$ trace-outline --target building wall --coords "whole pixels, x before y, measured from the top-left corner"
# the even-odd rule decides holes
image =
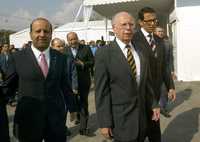
[[[175,8],[176,16],[176,20],[177,40],[177,70],[178,80],[189,81],[200,81],[200,43],[199,45],[200,39],[200,27],[199,29],[200,21],[199,15],[200,11],[200,1],[195,0],[191,0],[189,3],[187,0],[178,0],[176,1],[177,7]]]
[[[176,7],[182,7],[195,6],[200,5],[200,0],[176,0]]]

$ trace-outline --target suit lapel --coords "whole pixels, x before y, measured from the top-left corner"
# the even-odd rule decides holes
[[[50,48],[50,65],[48,71],[47,77],[51,75],[51,73],[56,72],[55,70],[56,68],[56,63],[57,59],[56,55],[53,50],[53,49]]]
[[[25,49],[27,53],[28,54],[26,54],[28,59],[30,59],[30,66],[32,63],[33,67],[33,71],[34,69],[38,75],[39,74],[44,77],[40,67],[34,54],[31,48],[32,47],[27,47],[27,50]]]
[[[81,48],[84,48],[79,45],[77,51],[76,58],[80,58],[81,54]]]
[[[145,46],[149,49],[151,49],[150,45],[149,44],[141,30],[139,32],[140,39],[142,40],[142,44],[143,42]]]
[[[77,57],[77,54],[76,54],[76,57],[74,57],[73,53],[72,53],[72,48],[71,47],[68,47],[68,49],[67,49],[67,54],[68,54],[68,56],[70,56],[72,59],[75,59]],[[77,53],[79,53],[77,52]]]
[[[117,63],[119,63],[119,67],[125,68],[132,79],[133,77],[132,76],[131,69],[128,63],[126,58],[120,48],[116,41],[112,42],[111,45],[112,49],[113,47],[112,54],[111,58],[114,58]]]

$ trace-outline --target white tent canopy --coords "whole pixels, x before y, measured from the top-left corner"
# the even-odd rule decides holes
[[[26,28],[28,29],[25,29],[13,34],[11,34],[9,38],[10,38],[10,44],[14,44],[15,46],[15,48],[22,48],[22,47],[24,43],[28,43],[28,41],[32,40],[30,38],[29,31],[30,33],[30,28]]]
[[[73,32],[72,31],[77,33],[80,40],[84,39],[86,41],[95,40],[99,40],[103,35],[103,37],[105,41],[110,40],[111,37],[109,35],[109,31],[112,31],[111,23],[112,22],[108,21],[108,25],[106,25],[106,21],[102,20],[104,21],[96,21],[80,22],[76,22],[68,23],[62,26],[61,26],[54,30],[53,34],[53,38],[56,37],[63,39],[66,41],[66,36],[69,32]]]
[[[169,13],[169,11],[173,10],[174,7],[173,2],[175,0],[84,0],[84,6],[89,8],[92,7],[94,8],[92,9],[101,15],[110,19],[114,14],[120,11],[126,11],[130,13],[136,18],[138,12],[142,7],[147,6],[153,7],[156,11],[158,11],[160,19],[162,20],[163,15],[165,16],[169,16],[164,14]],[[164,20],[163,22],[165,22]]]
[[[80,40],[84,39],[85,41],[96,40],[94,41],[99,40],[103,37],[105,41],[110,40],[114,39],[113,38],[112,36],[109,36],[109,32],[112,31],[111,22],[112,21],[107,21],[101,20],[103,21],[98,21],[80,22],[76,22],[68,23],[64,25],[59,27],[53,31],[53,35],[52,38],[58,37],[66,41],[66,37],[67,33],[72,32],[72,31],[77,33]],[[22,48],[23,44],[26,43],[31,40],[29,35],[30,29],[28,28],[15,33],[10,35],[10,44],[14,44],[16,48]]]

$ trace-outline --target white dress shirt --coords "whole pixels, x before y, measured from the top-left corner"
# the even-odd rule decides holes
[[[77,51],[79,49],[75,48],[72,48],[71,46],[71,50],[74,58],[76,57]]]
[[[49,47],[45,50],[42,52],[32,45],[31,48],[37,60],[38,64],[40,63],[41,58],[40,54],[43,53],[45,54],[45,56],[48,66],[49,69],[50,65],[50,47]]]

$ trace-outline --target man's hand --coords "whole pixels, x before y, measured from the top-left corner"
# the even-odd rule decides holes
[[[176,93],[174,89],[170,89],[168,93],[168,96],[169,100],[173,101],[172,102],[176,100]]]
[[[160,119],[160,108],[155,108],[151,111],[153,111],[152,120],[157,121]]]
[[[78,94],[78,90],[74,89],[72,90],[74,95],[77,95]]]
[[[175,73],[173,72],[171,72],[172,78],[173,80],[177,80],[177,77]]]
[[[108,139],[112,139],[113,136],[111,128],[100,128],[100,131],[103,136]]]
[[[78,59],[76,59],[75,62],[75,64],[79,65],[84,66],[84,65],[83,61],[82,61]]]

